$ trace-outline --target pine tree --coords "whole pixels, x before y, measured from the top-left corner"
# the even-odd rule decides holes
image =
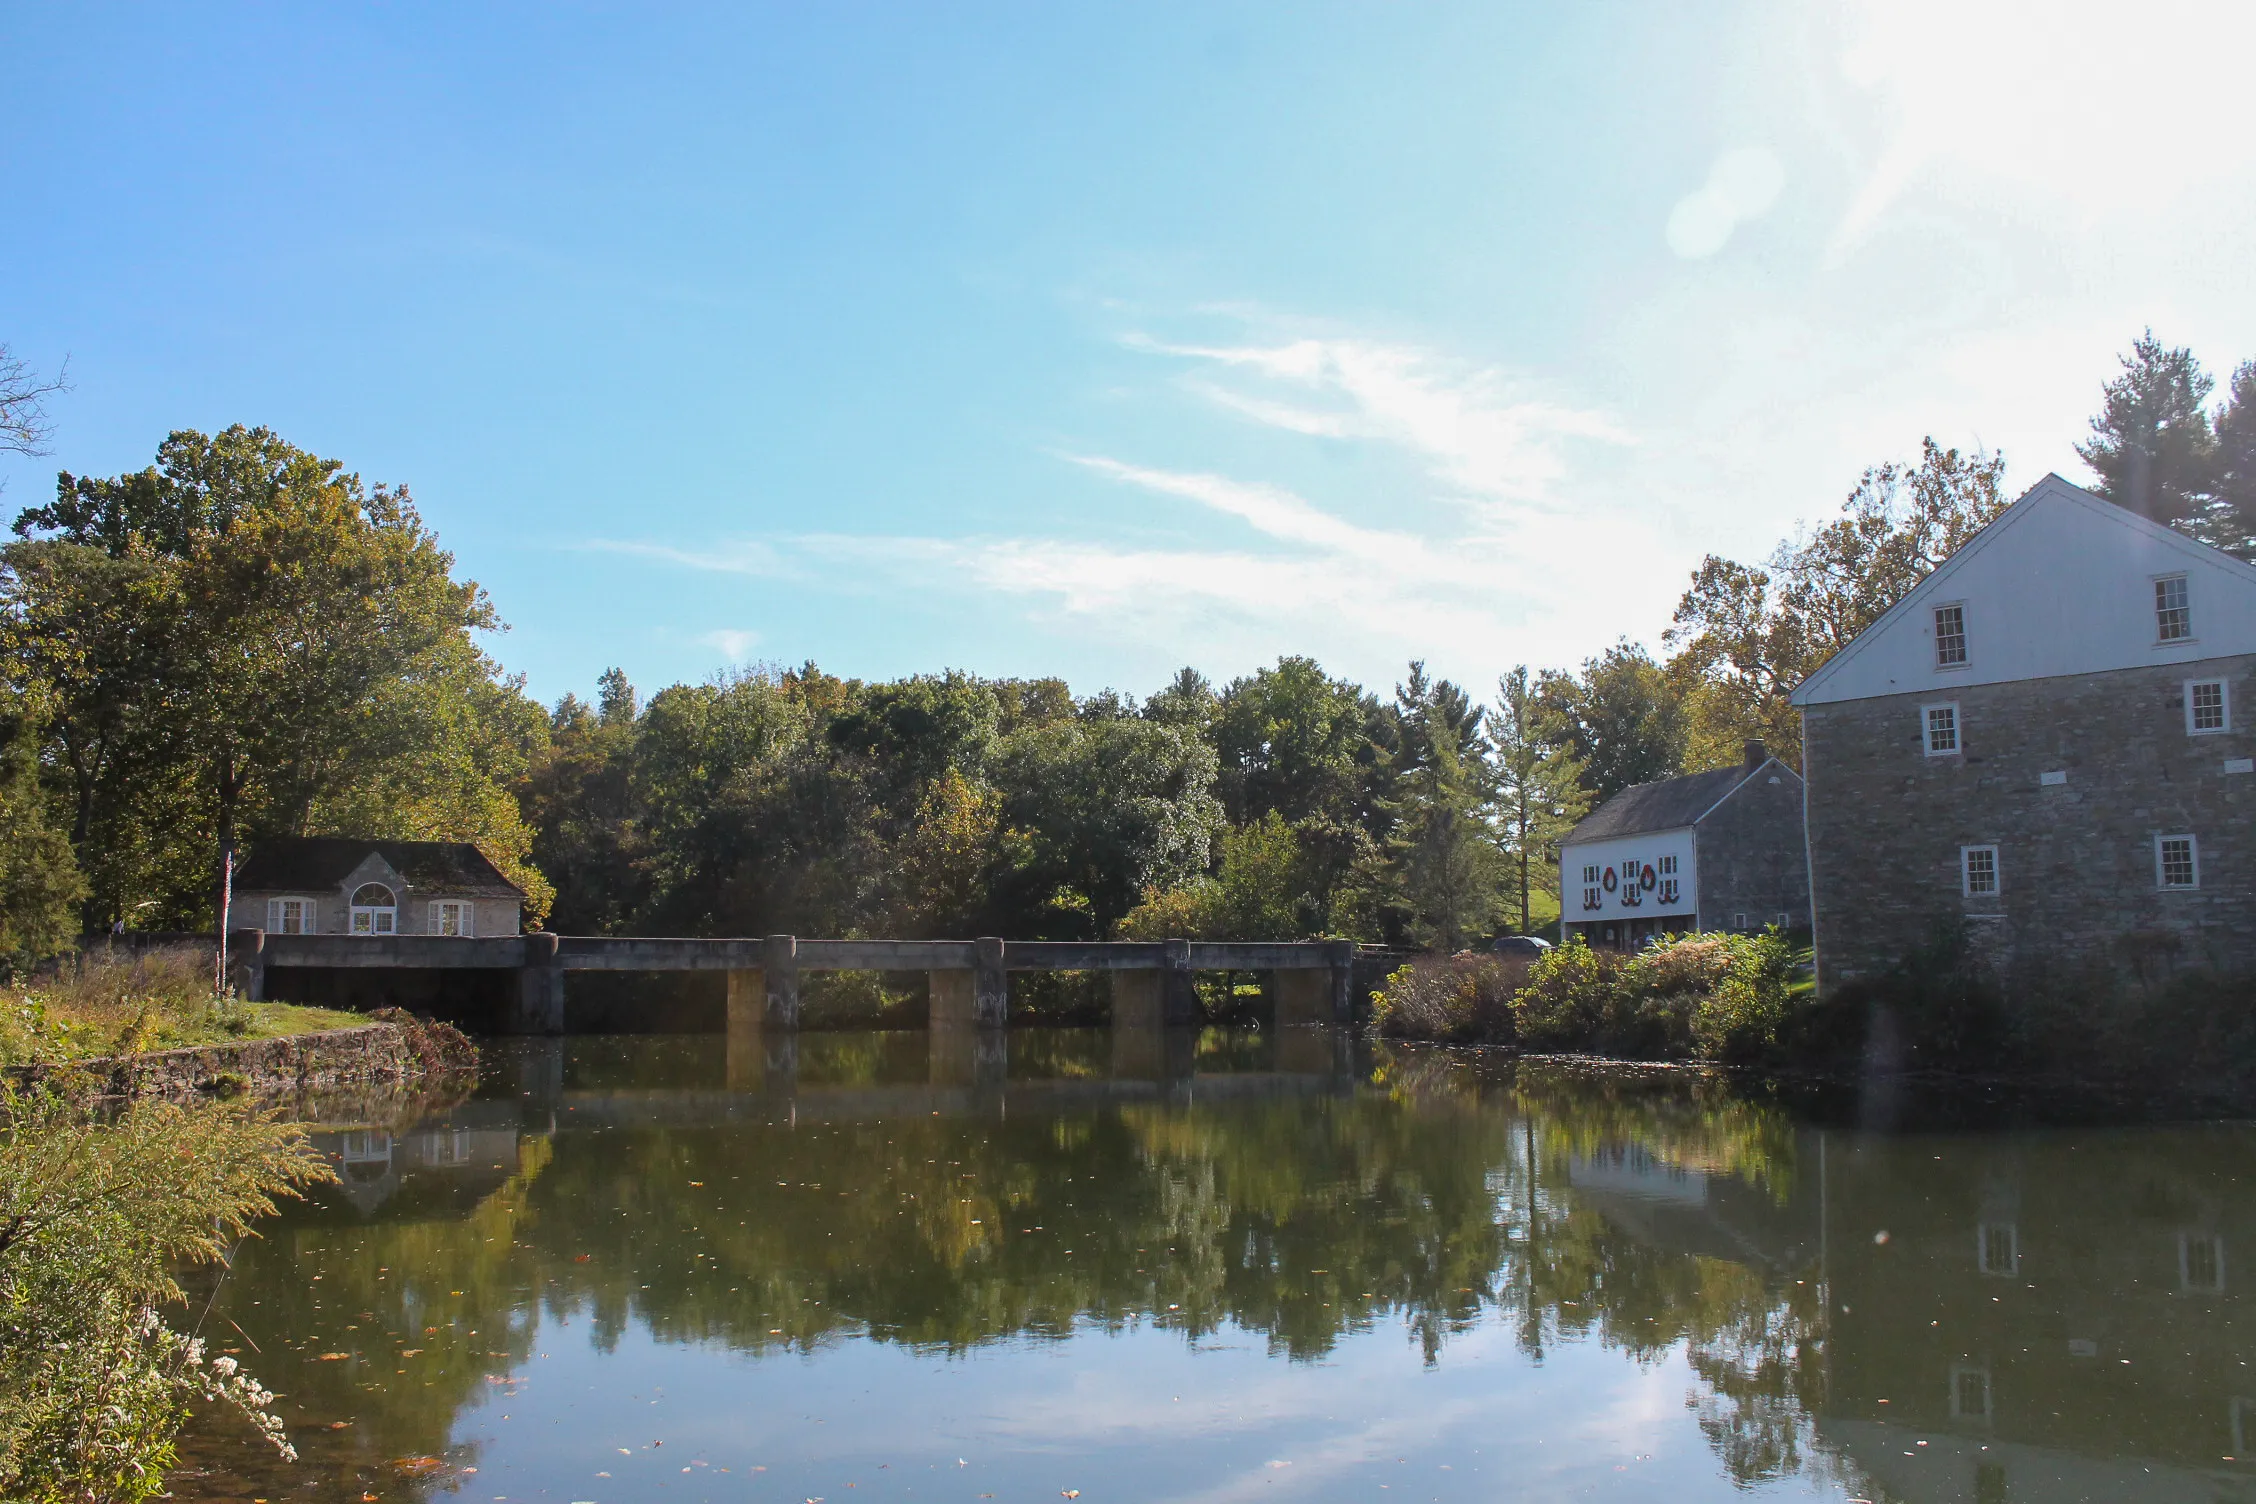
[[[2102,411],[2090,421],[2092,438],[2076,450],[2098,477],[2096,489],[2103,497],[2152,520],[2192,531],[2206,509],[2214,479],[2215,439],[2205,407],[2214,383],[2187,348],[2166,349],[2148,329],[2121,361],[2123,373],[2105,386]]]
[[[1499,679],[1499,700],[1489,718],[1501,846],[1512,868],[1511,883],[1522,934],[1531,931],[1533,893],[1555,890],[1557,844],[1590,807],[1590,796],[1582,786],[1583,765],[1551,734],[1537,704],[1528,668],[1521,664]]]

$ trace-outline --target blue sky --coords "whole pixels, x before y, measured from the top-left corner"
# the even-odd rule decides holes
[[[2256,11],[2216,4],[2065,5],[2038,29],[2000,0],[1589,6],[1236,4],[1189,5],[8,7],[0,13],[0,82],[13,137],[0,246],[0,340],[43,369],[70,362],[50,460],[0,460],[9,509],[43,500],[54,472],[139,469],[168,429],[260,422],[375,479],[402,483],[512,626],[491,647],[548,699],[619,663],[646,689],[765,659],[873,678],[953,667],[1149,692],[1185,662],[1222,679],[1291,651],[1383,687],[1412,655],[1482,689],[1512,663],[1569,664],[1623,635],[1654,642],[1702,553],[1753,555],[1834,508],[1863,466],[1938,439],[2002,449],[2015,488],[2063,471],[2115,357],[2145,325],[2222,369],[2256,353],[2256,142],[2237,115]]]

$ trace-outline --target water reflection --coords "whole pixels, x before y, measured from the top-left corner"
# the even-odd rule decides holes
[[[176,1498],[553,1497],[575,1499],[900,1496],[1152,1498],[1252,1492],[1305,1497],[1731,1494],[1752,1486],[1906,1500],[2253,1498],[2256,1384],[2241,1354],[2242,1167],[2256,1140],[2241,1126],[1871,1134],[1817,1126],[1698,1078],[1558,1071],[1433,1052],[1379,1052],[1332,1034],[1149,1036],[1036,1031],[1000,1036],[822,1035],[728,1050],[701,1039],[573,1039],[503,1051],[476,1096],[393,1121],[343,1120],[320,1136],[343,1181],[239,1250],[205,1327],[282,1391],[305,1462],[275,1466],[221,1426],[190,1436]]]

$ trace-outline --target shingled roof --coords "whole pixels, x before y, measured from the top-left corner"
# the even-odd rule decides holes
[[[1567,845],[1688,827],[1758,769],[1736,766],[1639,785],[1623,790],[1586,817],[1564,838]]]
[[[379,855],[418,893],[523,898],[523,891],[511,882],[471,843],[376,840],[332,837],[302,838],[278,837],[260,841],[235,875],[235,885],[244,890],[288,892],[333,889],[341,885],[371,852]]]

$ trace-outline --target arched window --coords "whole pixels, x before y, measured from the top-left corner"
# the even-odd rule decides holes
[[[397,910],[395,897],[391,890],[380,884],[366,884],[355,891],[351,897],[350,920],[351,933],[358,935],[390,935],[396,933]]]

